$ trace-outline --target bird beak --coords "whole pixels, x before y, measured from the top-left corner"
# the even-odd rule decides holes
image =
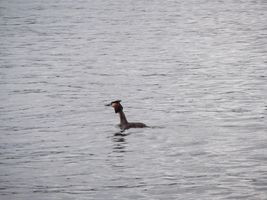
[[[105,106],[111,106],[112,104],[110,102],[109,104],[105,104]]]

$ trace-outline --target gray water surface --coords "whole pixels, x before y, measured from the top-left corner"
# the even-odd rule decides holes
[[[267,15],[267,3],[263,0],[232,0],[218,1],[201,0],[133,1],[129,0],[107,1],[62,0],[45,1],[1,0],[0,5],[0,195],[0,200],[21,199],[49,200],[70,199],[118,200],[127,199],[190,199],[195,200],[240,199],[263,200],[267,199]],[[103,105],[120,98],[129,121],[138,121],[146,123],[152,128],[127,130],[124,135],[118,135],[119,129],[115,126],[120,120],[112,109]]]

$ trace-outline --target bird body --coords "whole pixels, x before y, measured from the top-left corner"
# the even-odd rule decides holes
[[[131,128],[144,128],[148,126],[143,123],[137,122],[128,122],[124,112],[123,113],[123,108],[121,104],[120,103],[121,101],[119,100],[118,100],[111,102],[112,103],[105,105],[108,106],[112,106],[114,109],[115,113],[118,113],[120,118],[120,122],[119,127],[122,129],[120,130],[125,130]]]

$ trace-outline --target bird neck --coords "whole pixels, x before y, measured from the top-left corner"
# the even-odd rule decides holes
[[[121,111],[119,112],[120,120],[120,124],[123,125],[128,124],[128,122],[125,115],[123,111]]]

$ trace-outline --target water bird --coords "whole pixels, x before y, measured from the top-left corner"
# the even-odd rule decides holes
[[[119,125],[120,129],[124,131],[125,130],[131,128],[142,128],[149,127],[146,124],[138,122],[128,122],[126,117],[123,111],[123,107],[120,102],[122,101],[120,100],[115,100],[117,101],[113,101],[110,103],[105,105],[108,106],[112,106],[114,109],[115,113],[118,113],[120,118],[120,123]]]

